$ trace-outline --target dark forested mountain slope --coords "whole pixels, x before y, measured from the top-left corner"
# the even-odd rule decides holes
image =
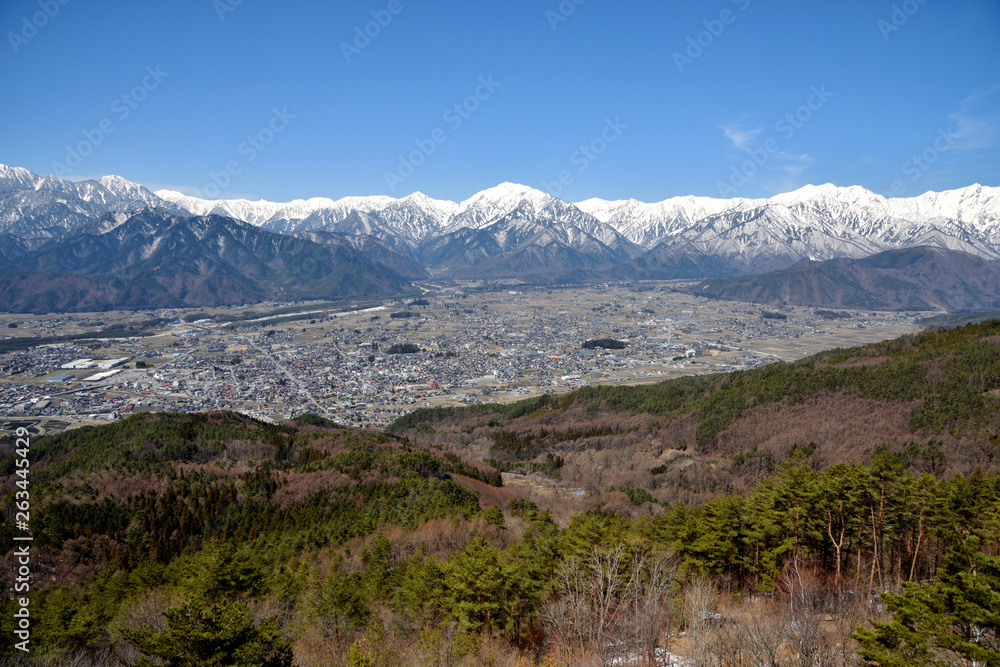
[[[426,237],[416,251],[427,266],[458,276],[514,277],[531,274],[557,274],[576,269],[590,270],[606,269],[626,261],[643,251],[613,229],[596,222],[585,228],[566,220],[548,217],[527,206],[522,206],[479,227],[460,226]]]
[[[964,309],[997,308],[1000,304],[1000,262],[957,251],[925,246],[886,251],[861,259],[833,259],[820,262],[805,260],[785,270],[757,275],[707,281],[692,288],[693,293],[730,300],[785,305],[888,310],[944,310],[952,312]]]
[[[294,235],[316,243],[329,245],[334,247],[347,246],[356,250],[361,253],[368,259],[404,277],[415,280],[428,278],[430,273],[410,255],[410,251],[404,244],[390,244],[373,236],[362,234],[351,234],[323,231],[302,231]]]
[[[703,253],[692,247],[679,246],[666,244],[656,247],[629,261],[618,265],[604,273],[604,280],[656,280],[699,279],[707,277],[722,277],[735,275],[738,271],[735,267],[712,256]]]
[[[374,263],[348,244],[332,246],[270,232],[222,216],[178,217],[164,211],[148,210],[131,215],[107,218],[92,223],[88,231],[64,240],[51,241],[0,269],[0,308],[13,311],[100,310],[125,307],[137,308],[222,305],[273,299],[332,298],[376,295],[402,291],[408,280],[383,265]]]

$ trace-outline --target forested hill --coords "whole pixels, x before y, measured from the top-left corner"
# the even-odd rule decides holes
[[[899,453],[915,472],[970,472],[977,468],[996,470],[1000,460],[1000,321],[993,320],[954,329],[935,329],[858,348],[831,351],[806,360],[726,374],[684,378],[653,385],[587,387],[566,395],[538,397],[510,405],[487,405],[416,411],[394,422],[388,431],[408,436],[414,443],[455,448],[469,458],[497,465],[506,470],[551,471],[553,459],[560,464],[558,477],[562,482],[595,491],[614,485],[642,486],[662,501],[699,501],[725,492],[746,492],[795,450],[808,449],[814,465],[821,468],[841,461],[868,460],[877,446]]]
[[[5,590],[14,591],[15,562],[15,502],[29,497],[33,560],[32,607],[34,646],[55,651],[78,649],[99,664],[119,664],[109,652],[124,610],[153,603],[165,612],[181,599],[198,606],[198,614],[241,627],[242,636],[263,643],[241,661],[209,664],[270,664],[265,656],[290,654],[288,643],[266,625],[255,629],[245,601],[277,593],[276,601],[294,601],[307,585],[321,585],[331,549],[350,544],[337,555],[350,570],[358,561],[390,557],[359,548],[376,532],[410,533],[421,528],[424,539],[453,541],[473,529],[456,529],[452,522],[481,525],[479,495],[489,498],[500,475],[465,464],[453,455],[437,455],[408,447],[403,440],[382,434],[341,428],[312,414],[275,427],[233,413],[136,415],[112,425],[83,428],[30,443],[30,473],[21,475],[15,439],[0,444],[0,488],[5,520],[0,529],[4,566],[0,579]],[[356,575],[337,584],[351,587],[309,602],[317,610],[334,614],[330,628],[355,618],[338,595],[359,594]],[[128,636],[132,646],[144,646],[147,654],[165,656],[173,650],[170,638],[139,634]],[[0,655],[12,655],[13,602],[4,596]],[[190,655],[172,664],[203,664]],[[125,622],[136,630],[145,622],[133,617]]]
[[[996,308],[1000,303],[1000,265],[995,260],[933,246],[918,246],[889,250],[861,258],[840,257],[821,261],[803,260],[785,269],[762,274],[710,280],[690,288],[692,293],[712,298],[777,305],[787,304],[831,308],[860,308],[876,310],[946,310],[951,313],[964,309]]]

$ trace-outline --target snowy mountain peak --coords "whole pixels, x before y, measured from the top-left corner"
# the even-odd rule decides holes
[[[19,167],[0,164],[0,178],[5,179],[23,179],[34,180],[38,177],[26,169]]]
[[[637,245],[649,248],[665,242],[680,243],[682,239],[712,237],[710,254],[719,252],[730,244],[739,249],[745,241],[726,241],[739,230],[766,240],[767,245],[796,243],[817,258],[846,255],[857,256],[884,248],[915,242],[985,250],[986,246],[1000,245],[1000,188],[975,185],[942,193],[929,192],[913,198],[887,198],[859,186],[840,187],[830,183],[807,186],[766,199],[721,199],[699,196],[678,196],[650,204],[636,199],[608,200],[592,198],[574,204],[562,201],[530,186],[506,182],[482,191],[457,204],[433,199],[419,192],[397,200],[377,197],[345,198],[303,220],[285,220],[278,224],[271,222],[269,228],[288,232],[303,229],[323,229],[348,233],[402,236],[414,245],[434,233],[451,233],[464,228],[481,230],[500,222],[518,219],[547,224],[575,225],[597,239],[608,229]],[[206,212],[165,193],[158,194],[194,212]],[[229,212],[237,218],[253,221],[247,213]],[[941,228],[956,224],[965,230]],[[752,244],[738,253],[751,252]]]
[[[505,182],[496,186],[480,191],[459,204],[459,209],[464,210],[488,202],[500,207],[509,208],[523,202],[540,203],[553,198],[545,192],[527,186],[509,182]]]
[[[332,202],[332,206],[350,207],[362,210],[376,210],[384,207],[392,203],[396,200],[391,197],[383,195],[375,195],[371,196],[347,196]]]
[[[458,203],[447,200],[436,200],[420,192],[415,192],[396,201],[394,208],[398,208],[400,215],[414,215],[419,212],[426,216],[432,223],[430,229],[433,230],[443,228],[459,207]]]
[[[0,165],[0,192],[8,190],[25,188],[30,189],[36,188],[41,179],[37,176],[26,169],[4,165]]]
[[[843,194],[847,194],[850,188],[840,188],[830,183],[819,185],[806,185],[796,190],[789,192],[780,194],[772,197],[770,201],[784,204],[788,204],[821,199],[836,198]]]
[[[154,194],[162,199],[173,203],[181,207],[195,215],[203,215],[212,209],[208,201],[186,195],[176,191],[162,189],[154,192]]]
[[[460,203],[448,223],[448,229],[458,229],[464,227],[479,229],[487,226],[498,220],[514,213],[550,220],[557,220],[589,228],[598,223],[596,219],[582,211],[572,204],[558,199],[544,192],[528,186],[506,182],[482,191]]]
[[[404,197],[397,201],[410,203],[422,207],[450,211],[454,211],[460,204],[449,200],[442,200],[434,199],[418,191]]]
[[[792,192],[795,193],[800,193],[804,195],[818,196],[829,195],[838,192],[841,188],[829,182],[822,184],[807,184]]]
[[[120,176],[114,175],[106,175],[97,180],[99,183],[108,189],[114,191],[134,191],[142,188],[143,187]]]
[[[418,191],[416,191],[402,198],[401,201],[406,201],[422,205],[431,203],[435,201],[423,193]]]

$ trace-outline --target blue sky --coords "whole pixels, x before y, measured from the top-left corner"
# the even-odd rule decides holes
[[[436,198],[460,200],[503,181],[526,183],[572,201],[593,197],[655,201],[679,195],[766,197],[810,183],[851,184],[907,196],[979,183],[1000,186],[1000,0],[852,0],[766,3],[761,0],[678,2],[563,0],[264,2],[260,0],[179,0],[163,2],[56,0],[6,0],[0,4],[0,75],[6,98],[0,109],[0,163],[77,178],[113,173],[148,185],[216,196],[242,196],[280,201],[315,196],[425,193]]]

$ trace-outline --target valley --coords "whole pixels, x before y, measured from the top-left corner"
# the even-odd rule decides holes
[[[344,425],[380,427],[420,407],[502,403],[589,386],[657,383],[678,377],[735,371],[803,358],[833,348],[854,346],[917,331],[920,314],[867,311],[825,311],[801,306],[769,310],[754,304],[711,300],[681,292],[691,284],[674,282],[584,287],[549,288],[509,282],[436,281],[418,284],[423,296],[342,302],[267,303],[246,307],[120,311],[67,315],[0,315],[0,372],[0,414],[6,417],[6,431],[27,423],[40,432],[111,421],[135,412],[237,410],[267,421],[282,421],[310,411]],[[117,331],[119,337],[54,342],[58,337],[97,330]],[[583,342],[608,338],[625,342],[623,349],[582,349]],[[391,348],[409,344],[417,351],[395,354]],[[34,338],[44,338],[45,344],[18,350]],[[120,360],[113,368],[100,360]],[[130,332],[140,322],[146,329]]]

